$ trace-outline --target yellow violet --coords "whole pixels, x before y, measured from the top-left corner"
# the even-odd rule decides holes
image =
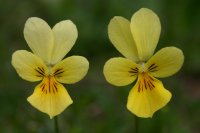
[[[137,79],[136,83],[130,92],[128,98],[127,103],[127,107],[129,111],[130,111],[139,117],[152,117],[155,112],[163,107],[170,101],[171,97],[171,93],[165,89],[161,81],[155,78],[162,78],[170,76],[176,73],[180,69],[182,65],[184,60],[184,56],[181,50],[175,47],[169,47],[163,48],[153,55],[153,54],[158,42],[161,30],[161,26],[160,21],[157,15],[151,10],[146,8],[142,8],[135,13],[132,17],[130,22],[126,19],[122,17],[118,16],[114,17],[110,22],[108,26],[108,32],[109,38],[115,47],[125,58],[119,57],[112,58],[106,62],[104,68],[103,72],[106,79],[109,83],[118,86],[124,86],[133,83]]]
[[[63,58],[70,50],[74,44],[78,36],[78,32],[76,27],[74,23],[69,20],[65,20],[58,23],[51,29],[47,23],[43,20],[36,17],[32,17],[27,20],[25,24],[24,32],[24,36],[26,41],[33,52],[33,53],[29,52],[25,50],[19,50],[13,53],[12,58],[12,64],[21,78],[25,80],[33,82],[43,80],[39,85],[37,85],[32,95],[27,98],[29,103],[40,111],[48,114],[52,118],[57,115],[64,111],[69,105],[73,103],[73,102],[66,89],[61,83],[72,84],[77,82],[81,80],[85,76],[87,72],[89,67],[89,63],[85,57],[79,56],[71,56],[67,58],[63,59]]]

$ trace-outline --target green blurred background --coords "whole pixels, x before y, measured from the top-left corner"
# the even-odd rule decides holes
[[[139,133],[200,133],[200,51],[200,1],[196,0],[180,0],[176,1],[172,0],[1,0],[0,3],[0,100],[0,133],[51,133],[54,131],[53,122],[47,115],[38,111],[29,104],[26,99],[33,91],[34,87],[39,83],[33,83],[22,80],[16,73],[10,62],[12,54],[15,50],[26,49],[30,51],[23,37],[23,30],[25,22],[28,18],[34,16],[39,17],[48,22],[51,27],[58,22],[65,19],[70,19],[76,24],[79,32],[79,36],[74,46],[67,56],[74,55],[81,55],[87,57],[90,63],[90,68],[86,77],[81,81],[72,85],[65,85],[74,101],[75,102],[58,117],[61,133],[134,133],[135,127],[135,115],[131,114],[126,108],[127,96],[133,84],[125,87],[116,87],[109,84],[105,81],[102,71],[104,63],[111,57],[121,56],[109,41],[107,33],[107,27],[111,18],[115,16],[122,16],[130,20],[133,13],[142,7],[146,7],[151,9],[159,16],[162,26],[162,31],[159,43],[156,51],[165,46],[176,46],[183,50],[185,57],[185,61],[181,70],[176,75],[162,80],[166,88],[170,90],[173,95],[172,99],[168,105],[154,114],[153,118],[145,119],[139,118]]]

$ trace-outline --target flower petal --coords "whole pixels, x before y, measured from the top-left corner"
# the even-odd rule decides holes
[[[52,72],[56,79],[58,81],[62,83],[71,84],[75,83],[81,80],[87,74],[89,67],[89,63],[85,57],[79,56],[72,56],[63,60],[57,64],[53,67]]]
[[[32,53],[25,50],[19,50],[15,52],[14,52],[12,56],[12,64],[13,66],[16,70],[20,77],[26,80],[34,82],[32,81],[37,81],[41,80],[46,73],[47,72],[47,68],[46,66],[41,59],[37,56],[33,54]]]
[[[132,36],[130,28],[130,22],[126,19],[122,17],[117,16],[112,19],[111,20],[108,26],[108,31],[109,39],[110,39],[112,43],[119,52],[127,58],[136,61],[138,61],[138,55],[135,43]]]
[[[135,41],[138,52],[139,59],[142,61],[147,61],[153,54],[158,42],[160,34],[161,28],[160,20],[159,19],[157,15],[151,10],[146,8],[142,8],[133,15],[131,19],[131,31],[133,35],[133,37]]]
[[[118,86],[124,86],[129,84],[133,82],[136,78],[138,73],[139,67],[137,64],[130,60],[125,58],[117,57],[116,58],[112,58],[105,63],[103,72],[106,79],[109,83]]]
[[[147,74],[140,74],[137,81],[135,86],[132,89],[129,94],[128,99],[127,106],[128,110],[139,117],[145,117],[143,118],[152,117],[155,112],[163,107],[170,101],[171,97],[171,93],[163,87],[163,86],[162,82],[158,80]]]
[[[78,36],[78,32],[76,26],[72,21],[68,20],[65,20],[58,23],[53,27],[54,41],[54,45],[52,53],[51,64],[55,64],[61,60],[71,49],[75,42]]]
[[[32,95],[27,98],[29,99],[27,99],[29,103],[40,111],[46,113],[52,118],[57,115],[63,112],[69,105],[73,103],[73,102],[67,91],[64,86],[56,81],[54,77],[45,77],[42,82],[37,86],[36,87]]]
[[[35,17],[31,17],[26,21],[24,29],[24,36],[26,41],[33,52],[44,60],[46,64],[50,64],[51,54],[52,54],[53,42],[53,34],[51,29],[47,23],[43,20],[39,18]]]
[[[170,76],[174,74],[178,71],[179,71],[183,64],[184,60],[184,56],[181,50],[175,47],[165,47],[167,48],[163,48],[156,53],[146,64],[147,69],[151,74],[152,76],[162,78],[162,77],[166,77]]]

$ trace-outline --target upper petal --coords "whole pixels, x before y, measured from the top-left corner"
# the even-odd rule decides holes
[[[171,97],[171,93],[163,87],[163,86],[162,82],[154,78],[150,75],[146,74],[140,74],[136,83],[136,84],[131,90],[128,97],[127,106],[128,110],[135,114],[136,116],[145,118],[152,117],[155,112],[163,107],[170,101]]]
[[[29,99],[27,99],[30,104],[42,112],[46,113],[52,118],[57,115],[63,112],[69,105],[73,103],[73,102],[67,91],[63,85],[57,82],[54,78],[55,77],[45,77],[42,82],[37,86],[36,87],[32,95],[27,98]]]
[[[111,84],[118,86],[123,86],[127,85],[131,83],[137,78],[139,67],[137,64],[130,60],[125,58],[117,57],[116,58],[112,58],[105,63],[103,71],[105,77],[107,81]]]
[[[130,22],[126,19],[122,17],[116,16],[117,17],[112,18],[108,26],[108,31],[109,39],[110,39],[112,43],[119,52],[127,58],[128,58],[134,61],[138,61],[138,55],[135,43],[132,36],[130,28]]]
[[[43,20],[39,18],[35,17],[31,17],[26,21],[24,29],[24,36],[26,41],[33,52],[40,57],[41,57],[46,64],[50,64],[51,56],[53,45],[53,34],[51,29],[47,23]]]
[[[74,44],[78,36],[78,32],[76,26],[72,21],[68,20],[65,20],[58,23],[53,27],[54,41],[54,45],[52,53],[51,62],[51,64],[56,64],[58,62],[70,51]]]
[[[79,56],[72,56],[65,59],[58,63],[53,67],[52,72],[56,79],[58,81],[62,83],[71,84],[75,83],[79,81],[84,78],[84,77],[87,73],[89,68],[89,63],[85,57]]]
[[[12,56],[12,64],[13,66],[16,70],[20,77],[21,77],[25,80],[32,81],[37,81],[41,80],[46,73],[47,72],[47,68],[43,61],[37,56],[33,54],[32,53],[25,50],[19,50],[15,52],[14,52]]]
[[[142,8],[133,15],[131,19],[131,31],[133,35],[133,37],[135,41],[138,52],[139,59],[142,61],[147,61],[153,54],[158,42],[160,34],[161,28],[160,20],[159,19],[157,15],[151,10],[146,8]]]
[[[172,75],[179,71],[183,64],[184,60],[184,56],[181,50],[175,47],[165,47],[167,48],[163,48],[156,53],[146,64],[147,69],[151,74],[152,75],[156,77],[162,78],[163,77],[167,77]]]

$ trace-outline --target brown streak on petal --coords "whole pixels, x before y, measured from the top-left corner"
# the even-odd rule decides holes
[[[49,93],[51,93],[51,81],[50,77],[48,77],[49,85]]]
[[[147,84],[151,91],[153,89],[150,83],[148,81]]]
[[[57,88],[56,84],[53,84],[54,88],[55,86],[56,92],[58,92],[58,88]]]
[[[45,71],[43,67],[41,67],[42,71],[44,72]]]
[[[65,71],[61,71],[55,74],[53,75],[58,75],[63,73]]]
[[[154,81],[154,80],[151,76],[147,76],[151,79],[150,80]]]
[[[159,66],[155,66],[153,67],[147,70],[152,71],[154,71],[152,70],[158,67]]]
[[[43,82],[40,86],[40,87],[44,86],[44,84]]]
[[[137,71],[127,71],[130,73],[137,73]]]
[[[159,70],[150,70],[150,72],[154,72]]]
[[[131,77],[136,75],[137,74],[133,74],[129,76],[131,76]]]
[[[147,90],[146,80],[144,78],[144,82],[145,88]]]
[[[143,87],[144,87],[142,83],[141,85],[141,90],[143,93]]]
[[[42,67],[43,68],[38,67],[38,68],[44,75],[44,68]]]
[[[138,71],[138,68],[131,68],[132,71]]]
[[[127,72],[132,73],[138,73],[138,68],[137,67],[135,68],[131,68],[131,70]]]
[[[154,63],[152,64],[147,68],[150,69],[156,64]]]
[[[55,94],[54,85],[53,83],[52,87],[54,95]]]
[[[139,75],[138,88],[138,92],[144,91],[150,89],[148,90],[152,90],[155,88],[154,81],[155,83],[155,79],[152,77],[150,77],[152,76],[147,73],[142,73]]]
[[[57,69],[54,73],[54,74],[63,69],[61,68]]]
[[[44,74],[38,70],[36,69],[35,69],[40,75],[44,76]]]
[[[58,75],[64,72],[62,68],[58,69],[54,72],[54,75]]]
[[[139,81],[138,85],[139,84],[138,88],[138,92],[140,92],[140,86],[141,86]]]
[[[45,85],[45,83],[42,88],[42,91],[44,91]]]
[[[150,81],[149,83],[150,83],[153,88],[155,88],[154,84]]]

